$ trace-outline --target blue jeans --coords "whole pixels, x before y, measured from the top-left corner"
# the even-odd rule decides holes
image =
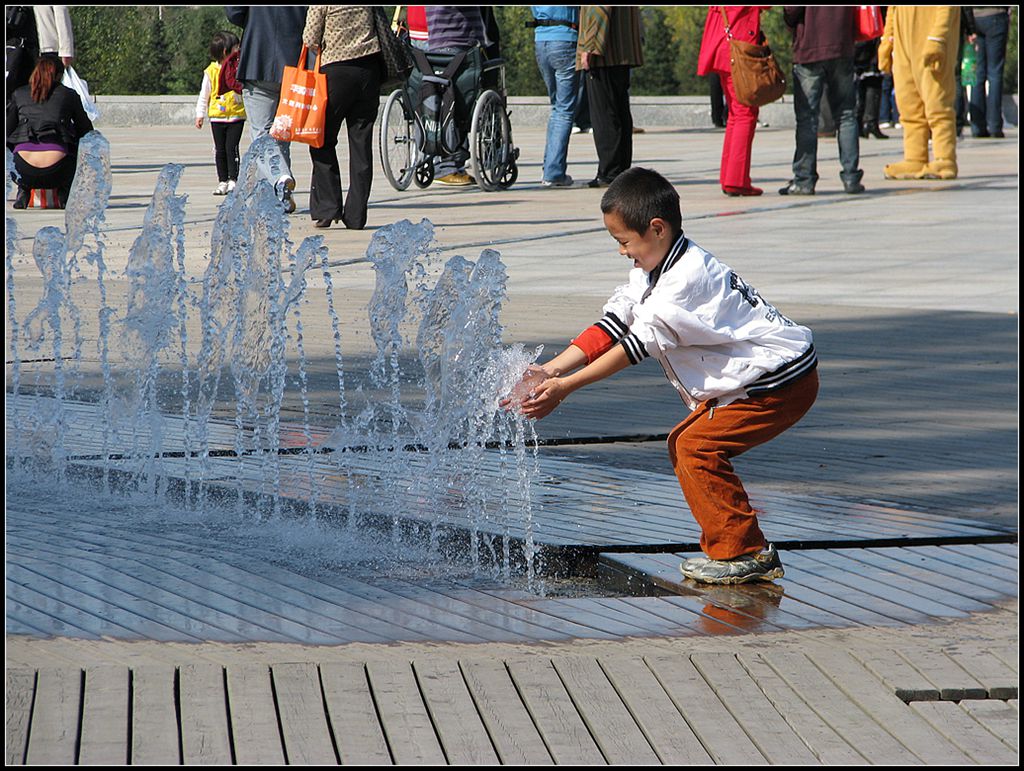
[[[836,127],[842,171],[840,175],[845,185],[858,183],[864,174],[859,168],[859,131],[856,113],[856,90],[852,59],[834,59],[810,64],[794,64],[794,107],[796,119],[796,148],[792,165],[795,184],[813,189],[819,177],[817,170],[818,122],[823,90],[827,85],[827,96]]]
[[[535,48],[537,63],[545,83],[551,104],[551,111],[548,122],[543,167],[543,180],[557,182],[566,177],[567,153],[577,99],[578,76],[575,67],[576,43],[565,41],[536,41]]]
[[[267,81],[244,81],[243,86],[243,100],[252,140],[256,140],[261,136],[269,134],[276,112],[280,98],[280,83]],[[277,142],[284,164],[282,173],[291,176],[290,165],[290,142]],[[278,180],[270,180],[272,185]]]
[[[970,117],[972,132],[976,135],[992,134],[1003,131],[1002,103],[1003,83],[1003,72],[1005,63],[1009,25],[1009,17],[1005,12],[994,15],[976,17],[977,38],[976,43],[978,51],[977,62],[977,85],[971,88],[970,105]]]

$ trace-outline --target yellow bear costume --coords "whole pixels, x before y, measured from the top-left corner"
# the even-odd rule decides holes
[[[885,166],[884,175],[890,179],[955,179],[958,172],[956,157],[955,77],[960,27],[960,8],[947,6],[890,6],[879,50],[879,67],[884,72],[892,71],[897,102],[904,133],[904,161]],[[929,162],[929,136],[931,137],[934,160]]]

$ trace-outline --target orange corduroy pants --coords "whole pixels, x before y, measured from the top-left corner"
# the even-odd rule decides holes
[[[745,490],[731,463],[732,458],[777,436],[801,419],[813,404],[818,392],[818,377],[816,368],[792,383],[767,394],[734,402],[722,407],[712,407],[705,402],[673,429],[668,438],[669,455],[686,500],[702,531],[700,543],[704,553],[712,559],[725,560],[762,550],[767,544]]]

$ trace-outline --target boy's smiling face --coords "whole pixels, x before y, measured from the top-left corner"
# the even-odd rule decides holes
[[[610,234],[620,244],[619,253],[632,260],[634,265],[649,273],[663,260],[672,246],[673,238],[668,224],[660,218],[653,219],[643,235],[627,226],[617,211],[610,211],[604,214],[604,223]]]

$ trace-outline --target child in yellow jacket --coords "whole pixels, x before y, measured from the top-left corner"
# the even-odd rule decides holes
[[[221,87],[221,68],[228,56],[239,48],[239,39],[231,32],[218,32],[213,36],[210,46],[211,64],[205,69],[201,90],[196,104],[195,127],[201,130],[205,117],[209,118],[215,145],[215,160],[219,182],[212,194],[225,195],[234,189],[238,177],[239,165],[239,146],[246,116],[240,93]]]

